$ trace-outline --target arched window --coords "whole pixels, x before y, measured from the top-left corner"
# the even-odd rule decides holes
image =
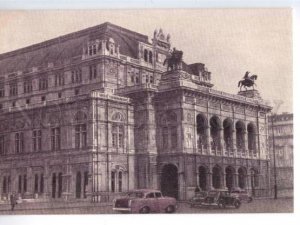
[[[148,50],[146,48],[144,51],[144,61],[147,62],[148,62]]]
[[[53,173],[52,176],[52,198],[55,198],[56,196],[56,173]]]
[[[153,62],[152,53],[152,51],[149,51],[149,61],[152,65]]]
[[[207,190],[207,171],[205,167],[204,166],[200,166],[199,169],[199,187],[200,187],[202,191]]]
[[[83,189],[84,198],[87,198],[87,193],[86,195],[88,183],[88,171],[85,171],[84,174],[84,191]]]
[[[226,118],[223,122],[224,133],[223,137],[224,135],[224,140],[225,146],[224,146],[227,152],[228,151],[233,151],[232,135],[233,129],[232,120],[230,118]]]
[[[247,125],[248,141],[248,148],[250,152],[254,152],[254,153],[256,152],[256,148],[255,127],[252,123],[250,123]]]
[[[205,149],[207,149],[207,121],[205,116],[201,114],[198,114],[196,118],[197,128],[197,147],[201,152]]]
[[[221,187],[221,168],[219,166],[215,166],[212,171],[212,180],[213,188],[218,189]]]
[[[245,150],[245,142],[244,138],[245,126],[243,122],[241,121],[237,121],[236,126],[236,143],[237,151],[240,152]]]
[[[221,128],[220,124],[220,120],[217,116],[213,116],[210,120],[210,124],[211,142],[211,149],[213,153],[219,152],[221,151],[220,146],[220,132]]]
[[[115,192],[115,187],[116,177],[116,173],[117,172],[113,171],[111,173],[111,191],[114,192]]]
[[[118,182],[119,192],[122,192],[122,178],[123,180],[122,176],[122,172],[120,171],[119,171],[118,176]]]
[[[174,151],[172,150],[177,149],[178,140],[177,133],[177,117],[175,113],[171,111],[169,111],[167,112],[161,116],[161,131],[162,139],[161,146],[163,151],[167,151],[169,150]]]
[[[81,198],[81,172],[77,172],[76,177],[76,198]]]
[[[162,137],[163,143],[163,147],[164,149],[168,149],[168,129],[169,128],[165,127],[163,129]]]
[[[246,185],[246,183],[247,173],[245,168],[242,167],[238,169],[238,184],[239,188],[244,189]]]

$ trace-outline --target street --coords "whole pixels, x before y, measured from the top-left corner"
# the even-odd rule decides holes
[[[231,208],[220,209],[218,208],[201,208],[203,207],[190,208],[189,204],[182,202],[178,203],[178,210],[175,212],[180,214],[189,213],[193,213],[191,214],[199,213],[203,214],[208,213],[276,213],[293,213],[293,198],[286,199],[282,198],[277,200],[271,199],[263,199],[255,200],[250,203],[243,203],[239,209]],[[7,205],[7,209],[0,210],[0,214],[5,215],[10,215],[19,214],[17,215],[32,214],[110,214],[114,213],[111,205],[102,206],[96,205],[91,205],[79,206],[64,208],[55,208],[55,206],[51,208],[45,209],[26,209],[25,211],[26,206],[17,206],[14,211],[10,211],[9,205]]]

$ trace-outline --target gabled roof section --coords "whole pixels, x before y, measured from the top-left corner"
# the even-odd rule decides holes
[[[65,35],[43,42],[13,51],[6,53],[0,54],[0,76],[19,71],[25,71],[34,67],[47,66],[48,63],[54,63],[54,65],[64,64],[66,61],[70,61],[74,58],[82,55],[83,46],[90,40],[101,39],[105,39],[111,37],[115,40],[116,44],[120,45],[120,53],[137,59],[138,54],[138,42],[143,42],[148,43],[148,36],[137,33],[113,24],[106,22],[106,23]]]

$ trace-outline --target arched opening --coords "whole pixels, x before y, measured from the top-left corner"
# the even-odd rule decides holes
[[[77,172],[76,177],[76,198],[81,198],[81,172]]]
[[[251,181],[251,185],[252,195],[255,196],[255,188],[259,186],[259,175],[258,170],[257,170],[254,168],[253,167],[250,171]]]
[[[221,176],[222,178],[221,168],[219,166],[215,166],[212,171],[212,182],[213,188],[217,189],[221,188]]]
[[[53,173],[52,176],[52,198],[55,198],[56,196],[56,173]]]
[[[243,167],[242,167],[238,169],[238,184],[239,188],[244,189],[245,189],[246,185],[246,175],[247,177],[246,169]]]
[[[58,198],[61,198],[62,194],[62,182],[63,176],[62,178],[62,174],[61,171],[58,175],[58,196],[57,194]]]
[[[174,197],[174,198],[178,199],[178,170],[176,166],[172,164],[168,164],[164,166],[162,170],[161,181],[161,190],[163,195],[166,196]]]
[[[221,151],[220,146],[220,132],[221,128],[220,124],[220,120],[217,116],[213,116],[210,120],[210,125],[211,143],[211,149],[213,153],[218,152],[216,151]]]
[[[152,51],[149,51],[149,62],[152,63],[153,62],[152,55]]]
[[[233,167],[228,166],[228,168],[227,166],[225,170],[226,176],[226,186],[230,192],[234,187],[234,171],[235,171]]]
[[[255,154],[256,150],[256,146],[255,133],[255,126],[251,123],[250,122],[247,126],[248,140],[248,149],[250,152],[254,152]]]
[[[200,114],[198,114],[196,118],[197,128],[197,148],[201,150],[202,152],[205,149],[207,149],[207,133],[206,135],[207,127],[207,121],[204,115]]]
[[[237,121],[236,126],[236,143],[237,151],[240,152],[245,150],[245,143],[244,136],[245,128],[245,124],[241,121]]]
[[[147,62],[148,62],[148,50],[146,48],[144,51],[144,61]]]
[[[223,122],[224,133],[223,137],[224,136],[225,149],[227,152],[232,151],[233,151],[232,135],[233,129],[233,123],[231,119],[230,118],[226,118]]]
[[[200,166],[199,169],[199,186],[202,191],[207,190],[207,171],[205,167],[204,166]]]

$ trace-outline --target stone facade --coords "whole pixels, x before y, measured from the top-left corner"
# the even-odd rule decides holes
[[[293,155],[293,114],[287,113],[282,114],[274,115],[268,117],[269,123],[269,143],[271,155],[271,178],[272,189],[275,183],[274,176],[274,164],[273,143],[274,140],[275,151],[276,175],[277,175],[276,179],[278,192],[278,197],[289,197],[293,196],[293,185],[294,169],[293,162],[294,164]],[[274,138],[272,137],[274,133]]]
[[[32,46],[0,55],[0,194],[2,199],[6,199],[11,192],[17,193],[24,198],[36,198],[58,200],[84,199],[95,201],[109,201],[119,193],[136,188],[159,188],[166,195],[174,196],[180,199],[189,199],[197,185],[202,189],[225,188],[232,189],[238,187],[249,190],[256,195],[268,195],[270,184],[270,162],[267,141],[267,113],[271,110],[260,97],[258,93],[253,94],[244,92],[234,95],[214,90],[211,81],[211,74],[202,63],[190,64],[183,63],[181,70],[167,71],[163,64],[170,51],[170,35],[165,35],[162,30],[155,31],[151,44],[147,36],[133,32],[109,23],[97,26]]]

